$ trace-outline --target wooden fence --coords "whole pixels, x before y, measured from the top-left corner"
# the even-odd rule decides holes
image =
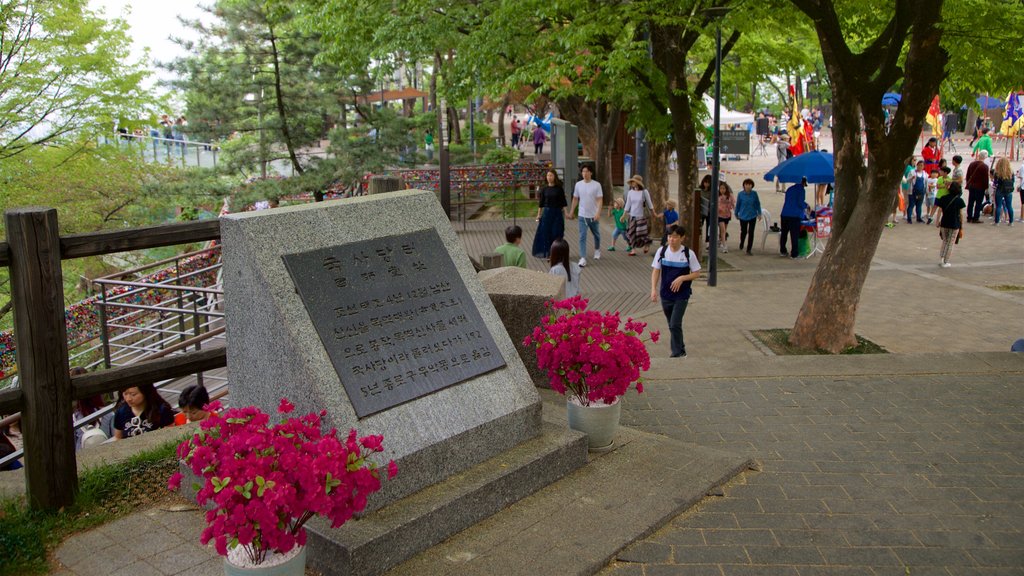
[[[74,400],[145,383],[153,383],[226,366],[226,348],[196,351],[73,377],[69,373],[61,260],[220,239],[220,220],[203,221],[85,234],[60,236],[56,209],[41,207],[8,209],[4,214],[8,241],[0,244],[0,265],[9,267],[20,380],[20,387],[0,392],[0,413],[21,412],[27,494],[30,507],[41,509],[57,509],[74,503],[78,483],[72,423],[72,404]]]

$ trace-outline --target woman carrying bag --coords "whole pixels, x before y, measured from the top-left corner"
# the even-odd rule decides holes
[[[644,254],[648,253],[651,242],[649,235],[649,221],[646,215],[645,208],[649,208],[653,214],[654,206],[649,193],[645,188],[642,177],[634,174],[627,182],[629,189],[626,196],[623,218],[628,218],[626,237],[630,247],[629,256],[636,256],[636,248],[643,248]]]

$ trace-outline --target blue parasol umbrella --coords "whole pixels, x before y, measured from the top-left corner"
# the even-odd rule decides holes
[[[889,92],[884,94],[881,102],[882,106],[898,106],[901,101],[901,94]]]
[[[806,178],[809,183],[833,183],[835,179],[833,155],[827,152],[811,151],[796,156],[783,162],[765,174],[764,179],[770,182],[777,178],[783,182],[800,182],[802,178]]]
[[[982,110],[997,109],[1003,108],[1004,102],[997,98],[986,95],[981,95],[976,100]]]

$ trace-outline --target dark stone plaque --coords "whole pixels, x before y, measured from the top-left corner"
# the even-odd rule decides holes
[[[506,365],[450,256],[436,232],[430,229],[283,256],[287,270],[360,419]]]

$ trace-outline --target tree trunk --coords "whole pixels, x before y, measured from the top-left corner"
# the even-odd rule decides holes
[[[502,146],[506,146],[505,127],[505,121],[506,113],[510,100],[510,94],[506,93],[501,101],[500,108],[498,115],[498,137]],[[488,124],[491,120],[489,116]],[[489,115],[493,110],[489,111]]]
[[[282,136],[288,152],[289,158],[294,170],[298,174],[302,174],[304,171],[297,157],[295,150],[295,146],[291,136],[285,106],[281,79],[280,60],[276,42],[276,38],[273,26],[268,24],[272,60],[274,71],[274,82],[275,96],[277,111],[281,121],[281,126]]]
[[[434,59],[434,69],[431,74],[429,85],[429,95],[432,109],[436,115],[435,126],[437,132],[437,136],[435,146],[438,150],[442,149],[446,143],[443,127],[443,117],[441,109],[438,104],[437,91],[437,75],[441,65],[441,57],[439,52],[435,52]]]
[[[832,7],[805,0],[792,1],[814,21],[821,42],[823,58],[833,89],[833,103],[836,188],[842,192],[836,197],[831,238],[816,270],[789,339],[797,347],[822,349],[835,353],[856,344],[854,332],[856,314],[862,290],[887,217],[896,202],[895,192],[908,156],[912,154],[926,110],[945,75],[949,55],[940,47],[942,0],[928,10],[913,10],[907,5],[898,5],[883,38],[871,43],[857,42],[868,46],[863,53],[853,54],[847,45]],[[904,77],[901,103],[889,134],[884,133],[882,111],[877,105],[878,96]],[[862,114],[871,155],[865,168],[859,122]],[[911,29],[910,47],[902,67],[898,60]]]
[[[594,179],[601,183],[606,206],[614,198],[611,171],[611,151],[614,140],[614,133],[618,126],[621,110],[617,108],[607,109],[606,105],[586,101],[582,96],[569,96],[556,101],[563,118],[577,126],[579,138],[582,144],[584,154],[595,161]],[[598,109],[604,105],[603,119],[598,116]]]
[[[449,106],[448,109],[448,120],[450,137],[450,141],[460,145],[463,143],[459,112],[456,108]]]
[[[669,183],[669,160],[673,145],[667,142],[648,142],[648,179],[646,183],[657,214],[663,210],[665,201],[670,197]],[[652,218],[650,222],[653,237],[655,235],[656,219]],[[663,224],[656,227],[663,228]]]

